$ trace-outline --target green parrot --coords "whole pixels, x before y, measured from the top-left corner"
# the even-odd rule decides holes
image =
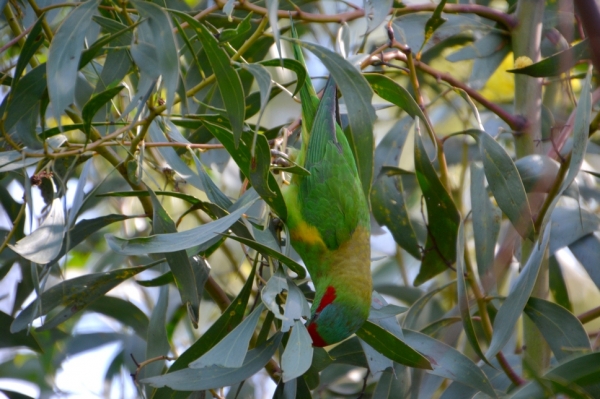
[[[288,211],[288,216],[285,221],[289,229],[291,244],[303,260],[312,278],[316,291],[310,319],[306,325],[314,346],[321,347],[330,345],[345,339],[357,331],[368,317],[371,302],[372,282],[370,267],[370,220],[368,204],[363,192],[356,164],[350,147],[342,130],[336,121],[337,101],[335,83],[329,79],[320,102],[308,77],[300,92],[302,107],[302,139],[300,151],[296,159],[297,163],[310,172],[309,176],[293,175],[290,184],[283,187],[283,194]],[[304,62],[301,50],[295,45],[296,58]]]

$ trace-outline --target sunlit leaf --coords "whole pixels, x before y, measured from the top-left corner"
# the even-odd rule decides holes
[[[580,61],[590,57],[589,41],[586,39],[565,50],[557,53],[538,62],[522,68],[507,70],[509,72],[528,75],[534,77],[546,77],[557,76],[564,72],[568,71]]]
[[[282,381],[285,383],[304,374],[308,370],[312,363],[313,353],[312,340],[305,326],[300,320],[296,320],[282,356],[281,365],[283,370]]]
[[[126,239],[116,237],[109,233],[105,237],[110,248],[116,252],[125,255],[143,255],[151,253],[160,253],[173,252],[186,249],[204,244],[228,229],[249,209],[251,204],[247,204],[229,215],[217,220],[195,228],[181,232],[166,234],[160,234],[147,237]]]
[[[59,254],[65,231],[65,218],[62,201],[59,197],[52,201],[52,206],[48,214],[40,226],[33,232],[13,245],[9,244],[11,249],[23,257],[33,262],[40,264],[46,264],[52,261]]]
[[[218,344],[214,346],[200,358],[190,363],[189,368],[198,369],[209,367],[214,365],[226,368],[237,368],[242,367],[249,343],[257,324],[260,315],[264,309],[263,305],[259,304],[250,315],[245,318],[241,323],[221,340]]]
[[[282,334],[278,333],[273,336],[270,340],[247,353],[242,366],[234,369],[217,366],[213,366],[200,369],[187,368],[159,376],[146,379],[141,381],[142,383],[149,384],[155,387],[168,387],[174,390],[181,391],[194,391],[212,389],[233,385],[248,378],[256,373],[271,359],[281,342]]]

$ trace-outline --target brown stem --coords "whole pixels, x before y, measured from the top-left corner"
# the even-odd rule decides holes
[[[279,19],[298,19],[307,22],[329,23],[330,22],[341,23],[351,21],[365,16],[364,10],[359,8],[353,10],[337,14],[326,15],[306,12],[297,8],[295,11],[278,10],[277,15]],[[512,16],[489,7],[473,4],[447,4],[443,11],[447,13],[466,14],[474,14],[499,23],[505,26],[508,31],[512,30],[516,25],[516,21]],[[390,14],[395,13],[395,15],[405,15],[420,12],[433,12],[437,5],[432,3],[426,4],[411,5],[400,8],[390,10]],[[234,7],[237,9],[244,9],[260,15],[268,15],[268,9],[243,0],[235,3]],[[217,0],[217,3],[221,9],[226,3],[226,0]]]
[[[600,306],[596,307],[583,313],[576,317],[580,320],[582,324],[585,324],[600,317]]]

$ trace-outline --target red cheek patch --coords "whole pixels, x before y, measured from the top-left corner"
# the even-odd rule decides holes
[[[309,324],[307,329],[311,338],[313,342],[313,346],[318,347],[324,347],[328,345],[319,334],[317,331],[317,327],[316,323],[312,323],[310,324]]]
[[[317,313],[322,311],[325,307],[333,302],[336,298],[336,291],[334,287],[332,286],[328,286],[322,298],[316,311]]]

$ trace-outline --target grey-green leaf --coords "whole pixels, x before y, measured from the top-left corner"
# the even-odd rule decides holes
[[[50,262],[60,253],[62,241],[65,231],[65,219],[62,201],[59,197],[52,201],[52,206],[48,214],[40,226],[34,232],[18,241],[13,245],[9,244],[11,249],[23,257],[35,263],[42,264],[46,264]]]
[[[540,269],[541,263],[549,241],[550,233],[550,226],[548,226],[535,244],[527,262],[521,272],[516,283],[510,293],[501,306],[494,320],[494,331],[491,343],[486,355],[489,358],[495,356],[504,346],[508,341],[513,333],[516,324],[531,294]]]
[[[475,244],[475,251],[478,269],[478,274],[483,275],[493,263],[495,252],[495,247],[499,232],[502,217],[500,209],[492,204],[485,186],[483,167],[471,162],[471,188],[472,221]]]
[[[152,34],[153,43],[159,56],[157,60],[158,68],[158,72],[162,77],[163,84],[167,93],[166,105],[169,113],[172,106],[174,104],[175,94],[179,80],[179,59],[177,47],[172,25],[168,14],[160,7],[152,2],[134,1],[134,5],[139,12],[141,17],[146,18]]]
[[[435,375],[453,380],[469,386],[487,394],[493,398],[498,398],[488,378],[478,366],[470,359],[452,347],[442,342],[421,333],[404,329],[405,342],[432,360],[433,370],[429,372]]]
[[[178,251],[201,245],[209,241],[232,226],[249,208],[253,202],[242,207],[225,217],[198,227],[182,232],[167,234],[160,234],[141,238],[125,239],[116,237],[111,234],[105,235],[109,247],[116,252],[125,255],[145,255],[151,253],[162,253]]]
[[[54,116],[60,125],[60,116],[69,105],[74,102],[75,85],[79,62],[83,49],[86,32],[89,28],[92,18],[97,11],[99,0],[90,0],[80,5],[67,16],[57,31],[52,41],[48,52],[47,71],[47,82],[49,95],[53,105]]]
[[[528,317],[533,321],[544,337],[559,362],[565,360],[576,352],[592,350],[588,336],[584,328],[579,319],[566,309],[561,306],[539,298],[530,297],[524,310]]]
[[[524,187],[517,169],[513,161],[501,145],[485,132],[476,130],[471,130],[467,132],[477,138],[479,142],[485,173],[491,190],[500,208],[507,216],[515,228],[523,238],[527,238],[531,237],[534,230],[533,219],[527,196]]]
[[[293,327],[282,357],[281,364],[283,372],[282,379],[284,383],[301,376],[310,368],[312,361],[313,353],[312,340],[305,326],[300,320],[296,320]]]
[[[213,366],[218,366],[228,368],[237,368],[242,367],[248,348],[249,343],[258,322],[260,315],[265,308],[261,302],[252,313],[248,316],[232,331],[228,334],[216,345],[207,352],[200,358],[190,363],[189,367],[193,369],[198,369]]]
[[[283,334],[277,333],[268,341],[264,344],[248,352],[244,360],[242,367],[234,369],[220,367],[215,365],[201,369],[194,369],[188,368],[172,372],[161,376],[149,378],[140,382],[150,384],[155,387],[161,387],[166,386],[172,389],[182,391],[195,391],[220,388],[221,387],[233,385],[250,377],[260,370],[271,358],[279,346]]]
[[[468,291],[465,279],[465,274],[471,272],[466,270],[464,258],[465,241],[464,226],[462,219],[459,225],[457,244],[457,259],[456,263],[457,285],[458,305],[461,316],[464,331],[468,341],[475,352],[482,360],[489,364],[489,362],[483,353],[479,344],[472,320],[470,311]]]
[[[64,306],[64,310],[58,314],[51,320],[46,322],[40,329],[49,329],[65,321],[79,311],[85,308],[88,304],[97,299],[125,280],[157,264],[123,269],[119,269],[108,272],[90,274],[61,282],[41,294],[41,312],[38,307],[39,302],[35,301],[25,308],[15,319],[11,327],[11,332],[16,332],[26,328],[29,323],[36,318],[44,315],[60,305]]]

